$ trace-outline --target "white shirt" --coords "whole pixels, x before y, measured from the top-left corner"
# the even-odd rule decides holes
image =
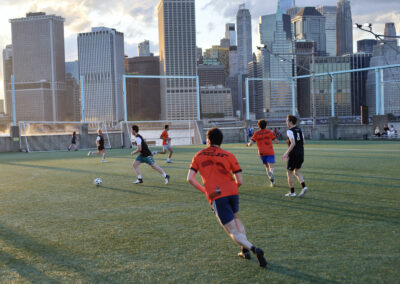
[[[294,140],[296,141],[295,137],[294,139],[294,134],[292,130],[287,130],[287,136],[290,140]],[[305,140],[304,137],[304,133],[302,133],[303,138],[303,142]]]
[[[142,139],[140,137],[136,137],[136,143],[138,146],[142,144]]]

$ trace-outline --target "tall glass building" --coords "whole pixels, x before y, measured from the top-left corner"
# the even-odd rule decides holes
[[[336,56],[337,52],[336,49],[336,17],[337,7],[335,6],[319,6],[315,8],[318,11],[324,16],[325,16],[325,23],[326,45],[326,51],[327,55],[332,56]]]
[[[197,74],[196,51],[196,33],[195,10],[195,0],[160,0],[158,7],[159,41],[160,71],[160,75],[179,76],[194,76]],[[161,119],[184,120],[190,120],[197,119],[197,104],[196,79],[167,79],[161,81]]]
[[[241,4],[237,13],[237,49],[239,61],[239,72],[242,73],[247,74],[248,70],[248,64],[252,59],[252,35],[251,20],[251,16],[249,10],[245,8],[245,4]]]
[[[287,9],[293,7],[295,7],[295,0],[279,0],[282,13],[286,14],[287,13]]]
[[[79,70],[80,76],[83,76],[84,80],[83,88],[85,97],[85,121],[118,121],[124,119],[122,79],[125,72],[124,51],[124,34],[113,29],[105,27],[96,27],[90,32],[78,34],[78,50]]]
[[[351,5],[349,0],[340,0],[337,4],[337,13],[336,26],[337,48],[337,55],[340,56],[346,54],[353,54],[353,27],[352,20]]]

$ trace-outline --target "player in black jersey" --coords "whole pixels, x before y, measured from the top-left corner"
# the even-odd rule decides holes
[[[143,183],[141,172],[139,169],[140,163],[145,163],[149,164],[152,168],[164,176],[165,184],[168,184],[170,176],[165,173],[162,168],[157,165],[154,160],[151,152],[146,142],[143,138],[139,133],[139,128],[137,125],[133,125],[131,129],[132,134],[135,138],[137,149],[130,154],[132,155],[140,153],[133,164],[133,166],[137,174],[138,178],[134,183],[135,184]]]
[[[298,197],[303,197],[307,193],[308,189],[305,184],[303,177],[300,172],[300,169],[303,163],[304,159],[304,136],[301,129],[297,125],[297,118],[292,115],[288,115],[286,121],[287,127],[289,128],[287,131],[287,141],[289,148],[282,157],[282,159],[287,160],[287,171],[288,183],[291,191],[287,193],[286,196],[291,197],[296,197],[293,184],[293,173],[297,178],[299,182],[302,186],[302,190]]]
[[[103,163],[105,163],[107,162],[105,158],[106,158],[106,152],[104,144],[105,141],[103,136],[102,131],[101,129],[98,129],[97,132],[98,135],[96,139],[97,152],[88,151],[88,156],[90,156],[94,154],[98,155],[101,154],[103,155],[102,160]]]

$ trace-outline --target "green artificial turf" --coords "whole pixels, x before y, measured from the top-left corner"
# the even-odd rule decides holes
[[[0,282],[81,283],[275,283],[400,283],[400,144],[395,142],[328,142],[307,143],[302,173],[310,190],[304,199],[284,197],[288,190],[284,163],[280,159],[287,146],[280,144],[275,147],[277,162],[275,172],[277,186],[270,189],[264,169],[257,155],[256,147],[250,148],[238,144],[222,146],[236,155],[243,170],[244,183],[240,190],[240,217],[246,228],[248,239],[265,251],[269,263],[267,269],[261,269],[254,256],[249,262],[236,256],[239,249],[223,231],[203,195],[186,182],[186,176],[192,157],[202,146],[174,147],[173,164],[165,164],[165,155],[155,156],[156,161],[171,177],[170,184],[165,185],[161,176],[146,165],[142,165],[144,184],[132,185],[136,177],[131,167],[133,159],[129,150],[109,150],[108,163],[103,164],[100,157],[87,157],[85,152],[13,153],[0,154]],[[104,183],[99,187],[93,186],[93,179],[101,177]],[[296,180],[295,187],[298,194],[301,188]]]

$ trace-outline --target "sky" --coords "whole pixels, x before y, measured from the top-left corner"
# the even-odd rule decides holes
[[[159,0],[0,0],[0,47],[2,51],[7,44],[11,44],[11,26],[7,19],[25,17],[25,13],[40,11],[65,17],[65,61],[77,60],[77,33],[90,31],[91,27],[102,26],[113,28],[124,33],[125,43],[125,53],[130,57],[137,56],[137,44],[145,40],[150,40],[151,51],[158,55],[158,24],[156,7]],[[239,4],[245,3],[252,16],[253,46],[258,45],[257,38],[258,20],[260,16],[275,13],[277,5],[277,0],[196,0],[196,21],[197,45],[204,49],[218,44],[225,34],[225,24],[229,22],[235,23]],[[400,0],[351,0],[353,23],[372,23],[374,32],[383,34],[384,22],[394,22],[399,35],[400,27]],[[300,7],[307,6],[330,5],[336,5],[337,0],[297,0],[296,5]],[[366,38],[373,38],[368,33],[354,30],[354,41]],[[0,99],[3,99],[3,75],[2,64],[0,64]],[[0,61],[4,62],[0,53]]]

